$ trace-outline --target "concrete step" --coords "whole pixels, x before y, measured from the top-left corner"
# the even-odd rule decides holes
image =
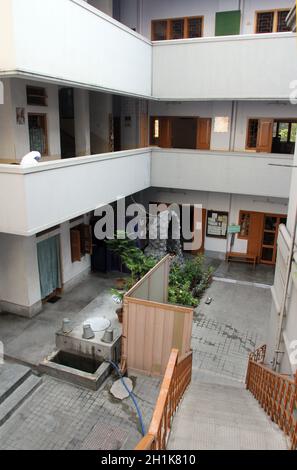
[[[24,402],[37,388],[41,383],[42,379],[32,374],[29,376],[0,404],[0,426],[2,426],[12,415]]]
[[[12,364],[7,362],[0,366],[0,406],[3,401],[16,390],[31,374],[31,369],[27,367],[17,364]]]
[[[192,383],[187,391],[174,419],[168,449],[173,450],[267,450],[287,449],[287,444],[285,436],[279,428],[273,423],[250,393],[242,387],[211,383]]]

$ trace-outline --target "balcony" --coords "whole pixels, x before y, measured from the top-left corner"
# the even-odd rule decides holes
[[[151,187],[155,187],[281,198],[289,198],[292,156],[281,155],[238,153],[152,148],[148,148],[43,163],[28,169],[6,164],[0,165],[0,198],[3,203],[0,207],[0,232],[28,236],[37,233],[115,201],[119,197],[124,197]]]
[[[228,152],[167,149],[153,149],[151,185],[157,187],[204,191],[282,198],[289,198],[292,169],[288,166],[292,165],[293,156],[289,155],[263,154]]]
[[[142,149],[124,152],[79,158],[43,163],[27,169],[12,165],[0,165],[0,196],[2,203],[0,207],[0,232],[29,236],[103,206],[114,201],[119,197],[127,196],[150,187],[151,149]]]
[[[291,33],[217,37],[186,40],[157,42],[153,44],[153,62],[154,66],[153,79],[153,96],[163,100],[252,100],[258,99],[265,100],[288,100],[291,92],[290,83],[297,78],[297,61],[293,59],[296,55],[296,35]]]
[[[139,96],[151,96],[152,47],[150,42],[128,28],[81,0],[4,0],[0,6],[0,42],[6,46],[0,49],[0,76],[25,77],[78,87]]]

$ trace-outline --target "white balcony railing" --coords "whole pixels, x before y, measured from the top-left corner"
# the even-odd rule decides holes
[[[31,77],[36,80],[41,79],[75,86],[133,95],[151,96],[152,47],[150,42],[133,31],[81,0],[0,0],[0,42],[6,46],[0,48],[0,75]]]
[[[115,201],[118,198],[127,196],[150,187],[151,149],[140,149],[130,151],[107,154],[41,163],[38,166],[26,169],[20,166],[8,165],[0,165],[0,197],[2,202],[0,206],[0,232],[22,235],[31,235]]]
[[[293,164],[293,156],[282,155],[230,152],[164,149],[157,149],[153,150],[151,182],[152,186],[170,188],[248,195],[255,195],[268,197],[285,198],[289,197],[292,170],[289,166]]]
[[[164,100],[242,100],[263,100],[288,99],[292,91],[289,84],[297,78],[296,43],[296,34],[290,33],[268,34],[218,37],[187,40],[155,42],[153,48],[153,62],[154,66],[153,81],[153,95]]]
[[[42,163],[35,167],[26,169],[19,166],[4,164],[0,166],[0,232],[22,235],[32,235],[112,202],[121,197],[125,197],[148,188],[155,187],[282,198],[288,198],[292,171],[290,167],[292,160],[291,156],[279,155],[236,153],[152,148],[148,148]]]
[[[171,41],[152,42],[81,0],[1,0],[0,5],[0,42],[6,46],[0,48],[0,76],[25,77],[116,93],[167,100],[273,100],[288,99],[292,91],[289,84],[297,78],[296,35],[292,33],[229,36]]]

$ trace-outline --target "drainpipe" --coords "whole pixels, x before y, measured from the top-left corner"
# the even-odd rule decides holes
[[[279,325],[277,333],[277,337],[275,355],[273,361],[273,370],[277,370],[280,366],[278,356],[281,352],[280,349],[282,341],[282,333],[285,319],[286,315],[286,307],[291,276],[292,266],[294,256],[295,248],[295,244],[297,232],[297,207],[294,220],[293,231],[291,240],[291,244],[290,248],[288,264],[286,273],[284,294],[281,306],[280,315]]]

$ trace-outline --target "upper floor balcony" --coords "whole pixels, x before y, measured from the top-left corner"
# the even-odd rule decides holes
[[[152,161],[151,185],[157,187],[171,188],[187,190],[209,191],[213,192],[281,198],[288,198],[290,189],[293,160],[293,155],[268,154],[262,153],[212,151],[167,149],[154,148],[153,152]]]
[[[118,199],[152,187],[166,188],[282,198],[289,198],[292,156],[211,151],[150,148],[141,149],[41,163],[37,167],[23,168],[18,165],[0,164],[0,232],[28,236],[42,231],[76,217],[94,210]]]
[[[0,76],[23,77],[77,87],[163,100],[285,100],[290,99],[290,83],[297,79],[297,61],[293,59],[296,54],[296,35],[292,33],[279,33],[208,37],[203,38],[152,42],[82,0],[1,0],[0,5],[0,42],[6,46],[0,49]]]
[[[296,44],[296,34],[290,33],[277,33],[214,37],[194,39],[162,41],[153,43],[153,95],[163,100],[191,101],[200,100],[288,100],[292,91],[290,85],[297,77]]]
[[[6,46],[0,48],[0,76],[29,77],[35,80],[44,80],[66,85],[131,95],[151,97],[152,48],[151,42],[82,0],[0,0],[0,42]]]

